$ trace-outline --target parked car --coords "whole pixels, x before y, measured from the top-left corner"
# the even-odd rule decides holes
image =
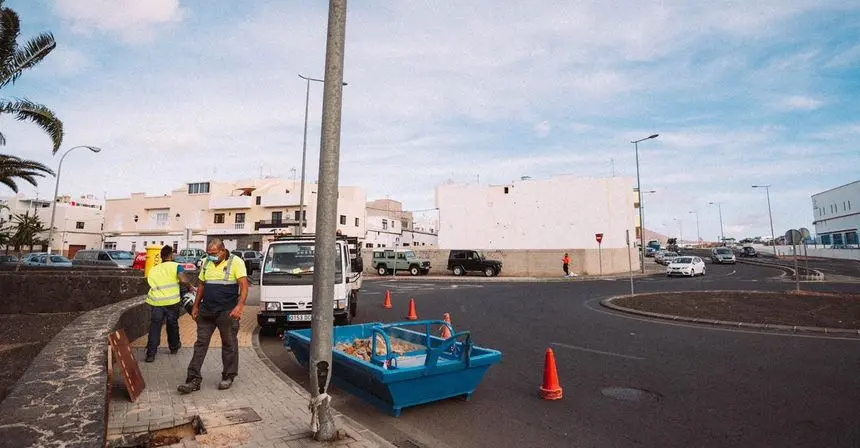
[[[712,263],[719,264],[723,263],[736,264],[736,258],[731,248],[725,247],[718,247],[712,249],[711,254],[711,259]]]
[[[672,261],[675,258],[680,256],[677,252],[671,251],[668,251],[664,252],[660,260],[660,264],[668,266]]]
[[[473,250],[450,250],[449,255],[447,269],[457,276],[465,275],[469,272],[481,272],[488,277],[497,276],[500,272],[502,268],[502,262],[497,260],[486,259],[483,254]]]
[[[431,268],[430,260],[418,257],[412,250],[406,249],[398,249],[395,264],[395,251],[392,249],[373,250],[372,263],[372,267],[380,275],[385,275],[389,273],[393,273],[395,269],[398,271],[409,271],[411,275],[416,276],[420,274],[427,274]]]
[[[206,258],[207,254],[205,250],[196,248],[187,248],[185,249],[181,249],[177,255],[174,258],[175,261],[185,263],[191,262],[195,264],[198,270],[199,269],[204,259]]]
[[[131,269],[134,262],[135,256],[133,252],[121,250],[112,250],[84,249],[77,252],[71,263],[76,266],[114,268]]]
[[[754,247],[749,246],[745,246],[742,250],[741,249],[740,256],[745,257],[758,257],[758,254]]]
[[[683,275],[693,277],[697,275],[705,275],[705,263],[700,257],[690,256],[677,256],[667,265],[666,274],[667,276],[678,275]]]
[[[253,250],[235,250],[230,253],[241,258],[245,261],[247,273],[249,276],[255,271],[259,271],[260,269],[263,256],[261,252]]]
[[[645,257],[654,257],[656,253],[658,250],[653,247],[646,247]]]
[[[38,254],[31,254],[23,263],[24,265],[31,266],[41,266],[61,268],[72,267],[73,265],[69,259],[63,256],[54,254],[50,256],[50,265],[48,262],[48,253],[40,253]]]
[[[653,256],[655,263],[662,264],[662,260],[665,255],[665,254],[669,251],[660,249],[655,251]]]
[[[0,265],[11,266],[17,265],[18,263],[18,257],[14,255],[0,255]]]

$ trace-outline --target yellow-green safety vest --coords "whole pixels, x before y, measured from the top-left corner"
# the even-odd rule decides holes
[[[158,307],[174,305],[180,302],[180,287],[177,278],[178,263],[172,261],[168,261],[157,265],[152,268],[147,279],[150,289],[149,293],[145,301],[149,305]]]

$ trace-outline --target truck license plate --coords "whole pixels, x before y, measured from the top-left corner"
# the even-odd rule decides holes
[[[287,320],[290,321],[311,321],[311,314],[291,314],[287,316]]]

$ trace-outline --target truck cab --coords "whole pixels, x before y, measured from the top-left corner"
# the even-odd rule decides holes
[[[258,314],[258,323],[264,332],[271,333],[279,329],[294,326],[305,326],[310,324],[312,313],[315,249],[315,240],[313,235],[278,237],[269,244],[263,256],[260,279],[260,310]],[[336,244],[337,253],[335,270],[333,312],[336,325],[348,325],[357,313],[358,288],[353,288],[357,281],[352,271],[349,247],[345,238],[338,237]]]

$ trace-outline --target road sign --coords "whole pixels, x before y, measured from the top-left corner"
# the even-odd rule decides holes
[[[599,245],[602,241],[603,237],[603,233],[596,233],[595,236],[596,240],[598,243]]]
[[[799,230],[802,236],[802,238],[804,241],[810,239],[811,235],[810,236],[810,232],[807,228],[803,227],[799,229]]]
[[[801,244],[803,238],[802,234],[799,230],[793,229],[789,229],[785,234],[786,244],[792,245]]]

